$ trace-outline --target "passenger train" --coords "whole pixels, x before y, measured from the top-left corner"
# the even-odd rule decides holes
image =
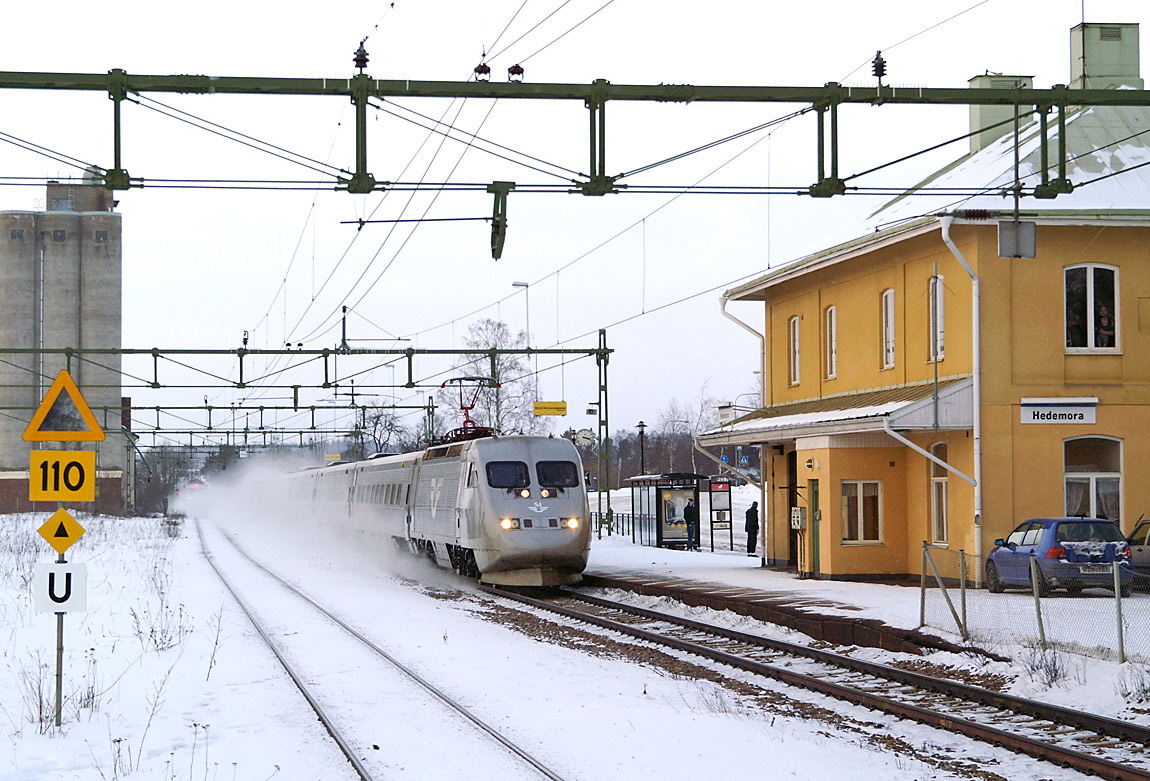
[[[578,453],[570,441],[549,436],[491,436],[438,444],[413,453],[373,456],[366,460],[309,469],[288,475],[287,498],[293,506],[307,505],[314,516],[375,537],[391,538],[398,546],[426,556],[443,566],[490,584],[516,586],[556,586],[580,582],[588,559],[590,536],[588,503]]]

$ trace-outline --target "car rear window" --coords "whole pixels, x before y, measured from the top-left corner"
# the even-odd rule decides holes
[[[486,472],[489,485],[494,488],[524,488],[530,486],[530,475],[526,463],[519,461],[493,461],[486,464]]]
[[[540,486],[547,487],[569,488],[579,486],[579,472],[575,463],[568,461],[541,461],[536,464],[537,475]]]
[[[1056,538],[1059,543],[1071,542],[1112,541],[1124,541],[1125,539],[1114,522],[1101,521],[1080,521],[1059,523],[1056,533]]]

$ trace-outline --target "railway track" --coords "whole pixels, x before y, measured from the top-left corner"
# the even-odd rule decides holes
[[[565,780],[494,727],[486,723],[461,704],[397,659],[345,621],[255,559],[227,534],[221,535],[244,560],[357,641],[360,646],[401,673],[453,712],[466,720],[539,776],[554,781]],[[303,696],[362,781],[378,781],[381,775],[370,772],[347,736],[340,728],[330,706],[325,708],[307,678],[288,659],[289,653],[278,645],[261,621],[252,605],[241,596],[208,549],[201,526],[197,523],[197,532],[203,554],[214,571]]]
[[[567,590],[555,598],[539,599],[485,586],[479,587],[489,593],[648,642],[684,652],[870,708],[947,730],[1065,767],[1117,781],[1150,778],[1150,729],[1139,725],[996,692],[963,683],[938,678],[783,641],[773,640]]]

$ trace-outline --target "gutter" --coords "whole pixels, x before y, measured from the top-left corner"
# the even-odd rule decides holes
[[[980,297],[979,278],[950,237],[950,228],[953,222],[953,216],[945,215],[940,218],[942,239],[952,253],[972,280],[972,342],[974,470],[974,514],[976,555],[981,557],[983,553],[982,528],[982,461],[981,438],[981,370],[980,317]],[[981,572],[977,572],[975,576],[977,584],[981,584]]]
[[[725,310],[730,297],[725,293],[720,300],[721,314],[755,336],[760,341],[760,407],[766,406],[771,385],[768,372],[766,336]],[[761,567],[766,568],[768,561],[768,541],[767,530],[770,525],[770,511],[768,502],[766,473],[767,451],[765,442],[760,445],[760,481],[758,485],[760,492],[760,504],[763,516],[761,526],[762,539],[760,548],[762,556]],[[769,316],[765,316],[765,321],[769,323]],[[775,536],[772,532],[771,540],[773,543]]]
[[[760,341],[760,406],[765,406],[769,381],[767,373],[766,336],[732,314],[726,311],[726,306],[729,300],[728,295],[723,295],[720,300],[721,314],[755,336]]]

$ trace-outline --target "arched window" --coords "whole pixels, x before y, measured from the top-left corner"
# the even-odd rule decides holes
[[[1065,512],[1067,516],[1100,518],[1120,522],[1122,481],[1122,444],[1120,440],[1100,437],[1081,437],[1064,440],[1064,462]]]
[[[1066,345],[1067,351],[1117,351],[1120,344],[1118,322],[1119,315],[1118,268],[1093,264],[1084,264],[1064,268],[1065,324]]]
[[[800,318],[797,316],[792,316],[789,322],[789,340],[790,348],[789,353],[790,385],[798,385],[800,381]]]
[[[931,530],[933,543],[946,543],[948,539],[948,471],[937,463],[931,462],[931,513],[932,523]],[[947,462],[947,443],[937,443],[931,447],[931,455],[943,462]]]
[[[881,301],[882,313],[882,369],[888,369],[893,368],[895,361],[895,301],[893,288],[883,292]]]
[[[825,311],[825,335],[826,379],[834,379],[837,375],[837,311],[835,306],[828,306]]]

